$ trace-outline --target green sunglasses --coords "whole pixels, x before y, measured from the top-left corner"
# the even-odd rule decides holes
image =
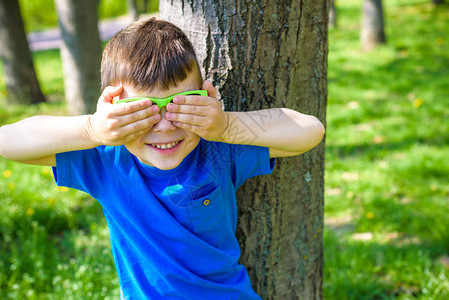
[[[208,94],[207,90],[190,90],[192,91],[187,91],[183,92],[164,98],[160,98],[142,97],[128,98],[115,101],[115,103],[125,103],[133,101],[137,101],[141,100],[148,99],[155,103],[161,108],[165,106],[172,101],[175,96],[184,95],[193,95],[208,96]]]

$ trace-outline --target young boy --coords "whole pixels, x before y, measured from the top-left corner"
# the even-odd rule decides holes
[[[224,112],[211,83],[202,79],[193,47],[183,32],[174,25],[164,21],[151,18],[138,20],[114,36],[104,50],[101,70],[103,92],[98,102],[97,111],[92,115],[70,117],[36,116],[0,128],[0,155],[22,163],[52,166],[57,184],[85,191],[101,202],[109,230],[114,260],[119,278],[122,299],[261,299],[252,289],[246,269],[237,263],[241,252],[235,234],[237,219],[235,191],[250,177],[271,173],[274,166],[274,157],[298,155],[316,146],[324,134],[323,126],[316,118],[288,109],[276,109],[251,112]],[[155,105],[149,98],[164,98],[181,93],[200,89],[207,90],[208,96],[178,95],[168,104]],[[118,100],[141,96],[147,99],[115,104]],[[258,121],[261,114],[268,116],[263,123]]]

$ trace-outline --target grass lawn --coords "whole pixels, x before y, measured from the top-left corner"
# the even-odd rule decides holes
[[[326,150],[325,258],[323,295],[327,299],[449,299],[449,206],[448,164],[449,148],[449,87],[449,4],[436,8],[427,0],[384,0],[388,43],[367,54],[360,51],[359,36],[361,0],[338,1],[339,27],[329,32],[329,95],[327,115]],[[106,225],[99,204],[87,195],[77,191],[55,187],[50,168],[24,165],[0,159],[0,299],[116,299],[119,294],[118,281],[113,264]],[[64,114],[62,70],[58,51],[35,52],[35,62],[40,82],[51,103],[28,107],[7,105],[4,80],[0,76],[0,126],[36,114]]]
[[[449,247],[448,214],[449,186],[447,182],[449,171],[447,160],[449,153],[449,90],[447,81],[449,77],[449,5],[435,7],[428,1],[415,1],[395,0],[383,1],[388,43],[369,53],[360,52],[359,38],[361,1],[338,1],[339,27],[329,32],[329,89],[326,150],[326,179],[324,296],[328,299],[449,299],[449,274],[448,265]]]

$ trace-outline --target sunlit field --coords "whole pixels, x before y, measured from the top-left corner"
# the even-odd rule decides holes
[[[448,229],[449,171],[449,107],[449,5],[435,6],[429,1],[383,1],[386,24],[387,44],[369,53],[361,52],[359,40],[361,1],[338,1],[339,25],[329,33],[329,89],[326,149],[326,179],[324,296],[329,299],[449,299],[449,233]]]

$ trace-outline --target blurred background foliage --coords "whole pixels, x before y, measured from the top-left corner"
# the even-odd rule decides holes
[[[449,90],[447,82],[449,75],[449,4],[435,5],[431,1],[417,0],[413,1],[397,0],[384,1],[387,43],[369,52],[361,52],[360,47],[361,0],[337,1],[338,25],[329,31],[329,90],[326,139],[325,238],[324,296],[329,299],[449,299],[449,233],[448,229],[449,171],[447,160],[449,153]]]
[[[329,89],[326,138],[324,283],[323,294],[325,299],[449,299],[449,233],[448,229],[449,170],[447,160],[449,156],[449,87],[449,4],[433,5],[431,0],[384,0],[386,44],[364,53],[360,46],[361,0],[336,1],[338,15],[337,26],[329,31],[329,64],[328,77]],[[5,299],[116,299],[119,294],[118,281],[113,264],[106,225],[99,204],[87,195],[77,191],[55,187],[51,168],[22,165],[0,158],[0,298]],[[41,86],[50,102],[37,105],[7,105],[4,79],[0,76],[0,126],[36,114],[66,114],[61,63],[58,49],[32,53]],[[22,11],[27,32],[55,27],[57,22],[52,0],[22,1]],[[126,13],[126,1],[100,0],[100,18],[116,17]]]
[[[55,8],[54,0],[19,0],[25,25],[26,32],[39,31],[56,27],[58,20]],[[102,20],[109,18],[118,17],[127,14],[127,1],[111,0],[94,0],[99,2],[99,19]],[[158,11],[158,1],[150,0],[148,2],[148,12],[154,12]]]

